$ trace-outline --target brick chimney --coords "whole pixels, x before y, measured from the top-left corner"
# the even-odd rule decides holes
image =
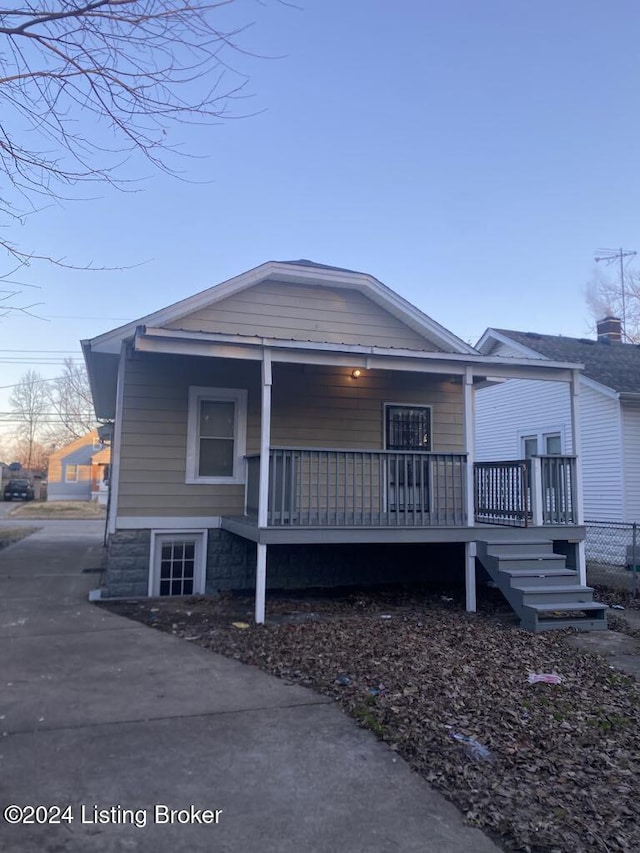
[[[621,342],[622,336],[621,319],[610,316],[607,316],[597,322],[597,338],[599,342],[605,342],[609,343],[616,342]]]

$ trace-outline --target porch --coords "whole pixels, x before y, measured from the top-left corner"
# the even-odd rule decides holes
[[[451,528],[496,525],[522,528],[535,527],[573,526],[579,524],[575,456],[537,456],[527,460],[473,463],[469,472],[468,454],[419,451],[384,451],[290,447],[272,447],[269,452],[266,513],[261,528],[293,529],[310,528]],[[246,457],[245,498],[244,517],[258,527],[261,466],[259,454]]]

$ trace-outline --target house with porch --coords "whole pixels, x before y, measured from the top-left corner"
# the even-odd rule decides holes
[[[570,389],[573,415],[577,410],[579,365],[570,362],[482,355],[369,274],[300,260],[267,263],[127,325],[82,342],[97,418],[113,422],[106,586],[99,592],[104,597],[213,594],[226,589],[255,589],[255,621],[264,622],[266,589],[451,578],[465,579],[467,608],[474,611],[478,563],[495,579],[527,628],[538,630],[555,625],[603,628],[605,606],[594,603],[585,579],[578,433],[574,435],[573,454],[541,461],[538,480],[532,485],[514,461],[475,463],[474,399],[478,386],[508,378],[565,383]],[[553,507],[542,498],[554,489]]]

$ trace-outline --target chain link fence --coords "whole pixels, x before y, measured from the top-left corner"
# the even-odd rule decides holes
[[[636,597],[639,591],[640,555],[640,533],[637,523],[626,523],[586,520],[585,524],[587,528],[587,534],[585,547],[586,555],[587,581],[588,585],[596,585],[619,590],[626,590]]]

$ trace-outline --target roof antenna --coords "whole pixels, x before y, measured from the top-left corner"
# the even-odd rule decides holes
[[[628,341],[626,330],[626,288],[624,276],[624,258],[637,255],[637,251],[620,248],[616,250],[610,249],[597,249],[598,254],[595,258],[596,263],[603,261],[608,265],[619,259],[620,286],[622,303],[622,337],[623,341]]]

